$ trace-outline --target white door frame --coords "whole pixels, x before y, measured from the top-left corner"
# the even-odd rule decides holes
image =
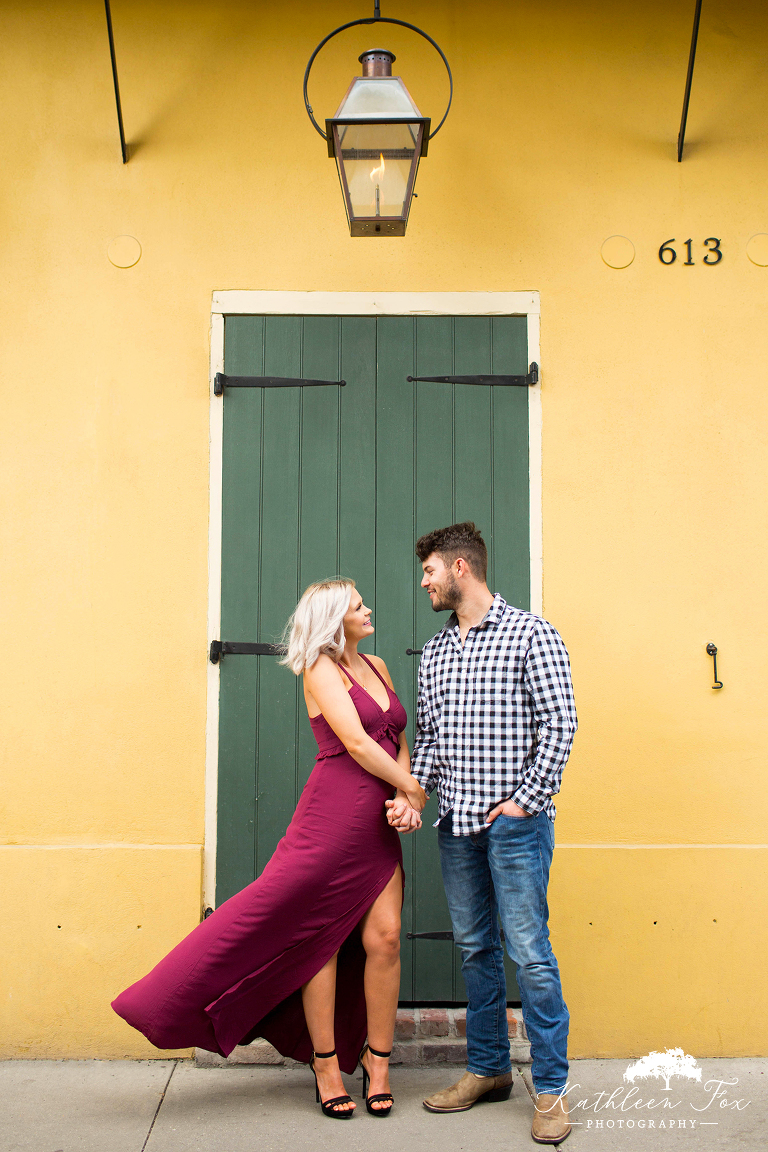
[[[538,292],[485,292],[383,293],[234,290],[213,293],[210,340],[210,501],[209,524],[208,644],[220,638],[222,503],[223,400],[213,394],[214,376],[224,368],[224,316],[237,314],[260,315],[523,315],[527,316],[528,360],[540,363],[540,301]],[[203,900],[205,905],[214,906],[217,824],[219,702],[220,675],[219,666],[208,662],[205,795],[205,835],[203,873]],[[540,383],[529,388],[529,462],[531,611],[539,615],[542,610],[542,417]]]

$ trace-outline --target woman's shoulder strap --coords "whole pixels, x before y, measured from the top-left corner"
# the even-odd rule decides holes
[[[387,689],[389,686],[384,678],[371,660],[362,653],[359,653],[364,661],[369,665],[377,676],[382,682]]]

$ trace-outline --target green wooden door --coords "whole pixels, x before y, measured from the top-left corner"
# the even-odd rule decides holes
[[[409,383],[407,376],[527,372],[526,317],[417,317],[237,316],[225,318],[225,370],[226,374],[346,380],[346,387],[233,389],[224,394],[221,640],[275,643],[304,588],[314,580],[338,574],[353,577],[374,614],[374,651],[384,658],[410,718],[408,736],[412,745],[418,656],[410,656],[443,624],[419,586],[421,571],[413,551],[416,537],[432,528],[471,518],[483,530],[491,556],[489,586],[518,607],[529,607],[528,397],[526,388]],[[251,882],[262,871],[287,825],[312,766],[315,746],[296,678],[271,656],[224,656],[221,665],[216,904]],[[435,797],[425,810],[425,828],[402,840],[407,881],[404,912],[402,1001],[465,1001],[456,949],[448,942],[406,936],[451,929],[437,858]],[[508,968],[509,998],[518,998],[514,977]]]

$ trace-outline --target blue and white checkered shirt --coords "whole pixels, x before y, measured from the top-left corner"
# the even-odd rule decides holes
[[[417,728],[412,757],[412,772],[428,794],[437,786],[440,819],[451,810],[454,835],[466,835],[484,830],[487,813],[499,803],[511,799],[532,816],[543,810],[554,821],[555,809],[551,796],[559,792],[562,769],[568,758],[577,724],[568,653],[555,627],[539,617],[510,606],[497,594],[485,618],[468,632],[462,645],[456,614],[452,614],[440,632],[425,645],[419,666]]]

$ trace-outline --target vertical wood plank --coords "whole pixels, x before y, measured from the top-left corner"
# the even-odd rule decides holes
[[[341,389],[331,386],[302,389],[300,566],[299,595],[312,582],[337,575],[338,535],[338,450]],[[340,323],[337,317],[315,316],[304,318],[302,373],[309,378],[339,379],[340,365]]]
[[[231,390],[220,401],[224,406],[222,536],[222,592],[221,619],[223,639],[257,639],[257,573],[259,552],[260,466],[262,419],[262,393],[257,390]],[[258,660],[247,658],[223,659],[220,674],[219,759],[216,901],[218,905],[254,879],[256,723],[256,703],[258,684]],[[225,324],[225,370],[232,374],[263,374],[263,317],[227,317]]]
[[[335,386],[302,389],[300,538],[298,596],[302,595],[307,586],[313,582],[337,575],[338,535],[338,504],[340,389]],[[303,319],[302,377],[335,380],[340,379],[340,321],[336,316],[308,316]],[[317,746],[309,723],[300,680],[298,687],[298,722],[297,795],[302,790],[313,767]]]
[[[261,495],[261,471],[260,467],[263,389],[229,389],[222,398],[224,419],[222,528],[224,537],[222,561],[222,627],[228,639],[255,639],[258,611],[258,588],[259,526]],[[225,324],[225,369],[228,374],[259,375],[263,373],[264,318],[256,316],[226,317]]]
[[[419,382],[416,387],[416,538],[432,530],[450,525],[454,520],[453,492],[454,482],[454,385]],[[417,321],[417,375],[449,375],[453,373],[453,321],[451,317],[419,317]],[[411,647],[420,647],[439,630],[449,613],[434,613],[428,595],[418,587],[422,576],[421,563],[413,556],[415,585],[417,589],[415,643]]]
[[[489,534],[492,527],[492,487],[493,483],[492,460],[491,389],[487,387],[463,385],[455,388],[455,463],[454,482],[456,523],[472,519],[484,534]],[[454,358],[456,374],[485,374],[491,371],[491,340],[490,317],[457,317],[454,323],[455,341]],[[489,578],[494,579],[492,566],[489,571]]]
[[[530,602],[528,388],[494,387],[492,391],[493,419],[493,447],[494,501],[492,531],[489,546],[494,558],[495,572],[494,591],[498,591],[509,603],[528,610]],[[525,374],[528,370],[527,319],[524,315],[492,318],[492,371],[496,373]]]
[[[416,537],[454,522],[453,495],[454,438],[453,417],[455,386],[420,381],[416,387]],[[413,836],[413,881],[411,885],[415,931],[443,931],[450,928],[450,916],[441,877],[436,829],[431,826],[437,816],[437,798],[434,794],[425,812],[423,828]],[[441,941],[417,940],[413,942],[413,1000],[453,1000],[453,947]],[[416,323],[416,375],[449,375],[453,373],[453,321],[451,317],[419,317]],[[419,586],[422,573],[420,562],[413,556],[416,602],[414,643],[408,646],[419,648],[441,628],[448,614],[433,612],[428,596]],[[417,675],[419,657],[414,656],[414,679]],[[412,713],[415,721],[415,691]]]
[[[340,392],[341,415],[340,421],[339,551],[338,572],[355,580],[366,603],[375,610],[376,578],[376,319],[371,317],[345,317],[341,319],[342,342],[342,376],[348,383]]]
[[[414,669],[413,658],[406,655],[406,649],[413,646],[415,597],[413,572],[414,494],[414,385],[406,379],[415,372],[415,319],[408,317],[384,317],[377,320],[377,457],[376,480],[377,576],[375,617],[377,653],[385,660],[397,692],[409,713],[411,734],[413,729]],[[412,945],[404,936],[402,940],[402,960],[401,999],[413,1000]],[[407,884],[403,916],[403,934],[412,928],[413,880]],[[403,840],[404,867],[409,878],[412,874],[413,840],[406,836]]]
[[[302,388],[277,388],[264,390],[264,431],[262,449],[262,504],[259,585],[259,641],[272,642],[278,640],[297,601],[299,566],[298,554],[301,482],[300,477],[300,440]],[[292,815],[296,801],[296,752],[297,682],[292,673],[271,657],[259,657],[257,812],[257,873],[267,864]],[[301,376],[302,317],[267,317],[265,323],[265,375],[293,377]]]

